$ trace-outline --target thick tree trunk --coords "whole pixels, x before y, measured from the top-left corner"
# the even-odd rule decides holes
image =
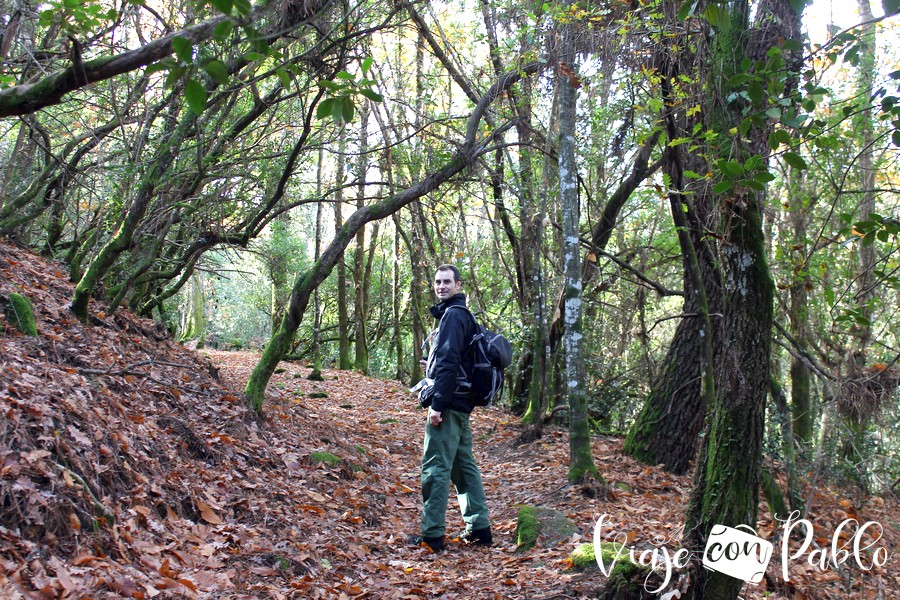
[[[730,225],[722,242],[721,251],[725,285],[722,361],[715,403],[710,412],[709,422],[699,455],[685,528],[688,548],[701,555],[709,533],[716,524],[738,525],[743,524],[756,525],[766,395],[769,385],[769,358],[773,312],[773,287],[765,257],[762,224],[762,198],[753,193],[726,201],[725,206]],[[736,598],[745,582],[720,573],[697,570],[703,598],[727,600]]]
[[[663,157],[664,169],[669,177],[671,213],[683,259],[684,277],[684,316],[677,326],[658,378],[625,441],[624,452],[649,464],[663,464],[668,471],[681,474],[686,473],[695,455],[706,412],[714,397],[714,366],[720,353],[722,287],[719,268],[714,251],[708,240],[702,225],[711,222],[715,203],[709,183],[704,183],[688,191],[684,173],[688,168],[698,173],[710,169],[703,159],[683,153],[681,146],[666,146]],[[676,61],[663,58],[660,68],[665,75],[662,88],[664,92],[663,102],[668,108],[665,117],[668,139],[677,139],[694,129],[694,119],[688,119],[680,127],[678,109],[671,83],[679,78],[680,66]]]
[[[672,206],[673,221],[679,234],[684,260],[684,295],[683,316],[678,324],[655,382],[624,443],[623,452],[648,464],[663,464],[666,470],[679,474],[686,473],[695,456],[709,401],[704,391],[704,376],[712,376],[709,365],[715,365],[721,350],[721,333],[722,287],[719,269],[703,233],[690,224],[683,209],[687,201],[683,198]],[[698,190],[692,201],[694,214],[706,214],[713,201],[708,190]],[[676,167],[669,159],[666,170],[674,180]],[[693,255],[696,266],[688,258],[688,253]]]
[[[765,404],[770,383],[769,375],[774,288],[766,261],[763,223],[764,193],[736,187],[721,198],[722,225],[720,250],[723,278],[723,336],[715,402],[710,410],[697,464],[685,525],[685,548],[701,556],[712,528],[718,524],[734,527],[743,524],[756,528],[761,473]],[[723,83],[740,70],[743,60],[762,60],[779,40],[799,39],[799,17],[787,0],[770,0],[757,8],[758,21],[749,29],[749,3],[738,0],[729,5],[731,21],[726,30],[716,32],[712,54],[715,78]],[[737,599],[744,581],[696,565],[692,588],[694,597],[721,600]],[[716,98],[708,107],[710,122],[715,130],[725,132],[741,123],[742,115]],[[769,150],[767,142],[772,123],[748,131],[749,144],[736,157],[742,161],[747,156],[768,157]],[[786,51],[788,78],[782,93],[789,95],[797,82],[790,74],[797,72],[801,63]]]

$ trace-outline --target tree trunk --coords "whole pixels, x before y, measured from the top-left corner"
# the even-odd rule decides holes
[[[875,282],[876,245],[859,239],[855,302],[861,318],[854,323],[852,330],[855,339],[852,344],[846,375],[852,377],[859,376],[867,361],[868,349],[872,341],[872,324]],[[857,215],[858,220],[868,220],[870,214],[875,212],[875,195],[874,136],[872,123],[873,113],[871,103],[867,103],[866,109],[859,112],[854,119],[854,130],[860,146],[857,168],[862,196]],[[860,34],[861,44],[856,95],[865,100],[872,96],[876,71],[875,57],[876,39],[870,0],[858,0],[859,16],[862,23]],[[854,465],[859,483],[865,487],[865,478],[867,457],[861,452],[869,419],[860,411],[843,411],[842,416],[853,437],[844,443],[843,454],[850,464]]]
[[[365,375],[368,371],[368,343],[366,331],[366,325],[368,312],[367,301],[368,276],[366,272],[366,243],[365,226],[357,232],[354,256],[354,278],[355,282],[354,299],[355,331],[354,338],[354,368]],[[365,191],[366,183],[368,119],[369,115],[368,103],[364,101],[360,114],[359,151],[357,167],[357,209],[364,207],[365,203]]]
[[[804,190],[804,178],[801,173],[791,172],[788,196],[790,215],[791,234],[795,250],[791,255],[799,257],[793,269],[793,276],[789,293],[789,323],[791,335],[804,350],[808,350],[810,346],[809,305],[809,294],[810,282],[808,261],[807,224],[809,220],[809,208],[806,204],[809,200]],[[813,441],[813,428],[814,418],[811,394],[812,374],[802,359],[793,355],[790,363],[792,437],[805,446],[810,446]]]
[[[196,349],[201,349],[205,347],[205,342],[206,334],[204,312],[204,296],[202,274],[198,272],[194,272],[190,280],[191,284],[188,299],[188,306],[186,312],[186,322],[183,330],[181,339],[186,340],[197,339]]]
[[[677,230],[686,229],[687,239],[681,239],[683,256],[691,252],[695,255],[699,272],[699,286],[692,273],[688,258],[684,257],[684,276],[685,300],[683,307],[684,316],[678,324],[657,377],[638,416],[629,431],[623,447],[625,453],[649,465],[663,464],[666,470],[679,474],[686,473],[695,456],[708,404],[703,389],[704,374],[711,374],[704,366],[716,363],[716,357],[720,356],[722,323],[720,317],[722,298],[718,267],[711,258],[712,252],[707,243],[702,240],[703,234],[684,220],[683,204],[680,200],[671,208]],[[711,359],[706,358],[707,342],[713,355]],[[705,200],[699,194],[695,199],[695,206]]]
[[[314,317],[312,337],[312,347],[313,361],[312,372],[307,376],[309,380],[322,381],[322,359],[321,336],[322,314],[320,292],[318,286],[314,291],[313,301],[314,305]],[[319,148],[316,184],[316,196],[320,199],[316,205],[316,218],[314,248],[314,261],[318,261],[321,255],[322,235],[324,204],[322,200],[324,173],[324,147]]]
[[[723,340],[715,403],[710,409],[706,431],[699,454],[685,525],[686,548],[701,556],[712,528],[719,523],[733,527],[743,524],[756,527],[764,428],[765,403],[770,382],[769,369],[774,288],[766,260],[763,224],[764,194],[737,185],[721,197],[722,230],[720,244],[724,290]],[[800,39],[799,17],[787,0],[769,0],[757,8],[758,21],[753,29],[749,28],[749,2],[737,0],[728,5],[731,22],[714,36],[712,51],[713,82],[717,90],[741,69],[741,62],[762,60],[779,40]],[[737,598],[744,584],[741,580],[696,566],[692,587],[695,598],[730,600]],[[747,156],[768,157],[768,138],[773,123],[769,122],[764,126],[748,128],[749,145],[739,153],[740,141],[729,147],[729,156],[743,162]],[[714,96],[707,107],[712,130],[726,132],[742,123],[741,107],[731,106]],[[795,75],[801,65],[795,56],[785,53],[788,76],[782,94],[789,95],[796,85]]]
[[[88,322],[88,304],[96,286],[113,265],[121,253],[128,249],[133,244],[133,237],[157,191],[161,179],[177,156],[184,138],[196,122],[196,116],[189,112],[167,140],[162,141],[160,153],[152,163],[150,169],[144,176],[132,202],[127,208],[115,233],[107,243],[103,245],[76,285],[71,302],[71,309],[82,322]]]
[[[563,256],[565,279],[564,343],[566,396],[569,407],[569,434],[570,450],[569,481],[574,482],[596,479],[602,482],[602,478],[593,461],[585,390],[584,367],[582,351],[582,281],[580,235],[580,211],[577,181],[576,146],[576,122],[577,90],[563,74],[558,79],[560,89],[559,172],[561,209],[563,222]],[[569,27],[564,24],[560,64],[575,72],[574,62],[575,56]]]
[[[336,296],[338,312],[338,329],[339,343],[338,370],[351,370],[353,365],[350,355],[349,321],[347,299],[347,284],[345,259],[342,251],[337,261],[337,287]],[[335,178],[335,184],[336,190],[334,208],[334,214],[336,237],[338,232],[343,228],[343,221],[342,210],[344,177],[346,166],[346,130],[342,126],[341,130]]]
[[[725,282],[722,364],[715,403],[711,410],[706,434],[701,447],[685,527],[689,549],[702,553],[709,533],[716,524],[756,526],[766,393],[769,385],[769,358],[773,312],[773,285],[765,258],[762,225],[762,196],[754,193],[726,200],[724,207],[730,224],[722,241],[722,263]],[[745,582],[722,574],[698,569],[703,598],[728,600],[736,598]]]

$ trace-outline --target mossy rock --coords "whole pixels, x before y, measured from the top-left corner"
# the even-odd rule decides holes
[[[332,466],[336,466],[342,464],[342,459],[336,455],[326,452],[314,452],[310,454],[310,461],[313,463],[323,463]]]
[[[529,550],[535,546],[540,537],[542,545],[548,546],[555,545],[569,540],[578,530],[577,526],[560,511],[551,508],[520,505],[519,509],[516,534],[517,538],[517,550],[522,551]]]
[[[539,533],[539,523],[536,514],[535,508],[527,505],[519,508],[516,531],[517,550],[524,551],[533,548],[536,544]]]
[[[658,574],[654,574],[650,568],[632,562],[627,550],[623,549],[621,544],[613,542],[601,542],[600,547],[601,557],[608,576],[607,582],[598,600],[647,600],[658,597],[646,590],[655,588],[662,582]],[[596,549],[593,543],[584,543],[577,547],[570,556],[571,568],[581,571],[601,572],[596,557]]]
[[[621,544],[613,542],[602,542],[600,546],[603,563],[608,571],[611,566],[610,577],[622,573],[636,566],[640,567],[631,563],[627,549],[620,552]],[[596,549],[593,543],[582,543],[570,555],[571,568],[581,571],[600,571],[596,556]]]
[[[5,316],[8,321],[22,333],[33,337],[37,337],[38,333],[32,304],[29,298],[15,292],[11,292],[2,303]]]
[[[593,543],[585,543],[578,546],[570,555],[570,561],[572,568],[581,571],[592,570],[598,567],[596,560],[595,549]]]
[[[308,394],[308,398],[315,399],[328,398],[328,394],[324,392],[312,392]]]
[[[379,424],[394,424],[399,422],[397,419],[393,418],[387,418],[379,421]]]

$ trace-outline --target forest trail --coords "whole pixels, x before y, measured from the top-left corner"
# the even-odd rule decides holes
[[[0,548],[0,598],[99,598],[593,598],[606,580],[601,573],[571,571],[567,558],[577,544],[590,541],[596,519],[609,513],[614,523],[611,533],[627,534],[631,545],[641,549],[660,539],[676,550],[691,482],[621,456],[619,438],[597,436],[593,441],[596,464],[614,487],[613,499],[588,499],[567,483],[568,441],[565,431],[548,428],[542,439],[514,448],[521,427],[502,409],[477,410],[472,419],[476,456],[483,474],[497,544],[488,550],[452,542],[448,551],[437,555],[405,545],[407,535],[418,531],[420,501],[418,472],[424,414],[402,384],[326,369],[323,382],[308,381],[308,366],[285,362],[271,381],[264,419],[257,418],[240,402],[239,393],[258,356],[249,352],[189,351],[171,340],[150,321],[120,311],[109,317],[94,305],[95,322],[87,328],[70,315],[66,306],[73,289],[61,267],[20,249],[0,244],[0,296],[15,291],[32,298],[40,337],[22,336],[0,317]],[[814,495],[815,521],[825,535],[847,517],[883,522],[891,561],[885,569],[870,572],[818,570],[798,561],[792,565],[790,583],[783,584],[777,559],[769,564],[770,581],[748,589],[746,598],[763,598],[768,584],[777,584],[768,598],[900,598],[899,507],[897,497],[850,497],[845,490],[820,486]],[[525,503],[559,509],[575,523],[577,533],[560,543],[541,542],[532,550],[517,552],[515,537],[517,506]],[[774,523],[762,505],[759,535],[772,536]],[[451,500],[449,533],[463,528]]]

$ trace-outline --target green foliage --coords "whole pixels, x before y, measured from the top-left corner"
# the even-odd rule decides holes
[[[320,464],[318,463],[326,464],[330,466],[336,466],[342,464],[342,459],[336,455],[326,452],[313,452],[310,456],[310,461],[314,464]]]
[[[372,89],[376,82],[366,77],[372,66],[374,60],[370,57],[366,57],[360,64],[361,77],[358,81],[355,76],[346,71],[340,71],[335,74],[333,79],[321,79],[318,85],[326,91],[329,97],[321,101],[317,107],[316,116],[319,120],[331,118],[336,123],[352,121],[355,113],[355,101],[358,95],[374,102],[383,102],[383,96]]]
[[[107,26],[118,18],[118,11],[113,8],[107,8],[98,0],[51,0],[44,4],[45,8],[40,12],[40,24],[45,27],[49,27],[54,24],[60,25],[67,35],[80,37],[88,35]]]

